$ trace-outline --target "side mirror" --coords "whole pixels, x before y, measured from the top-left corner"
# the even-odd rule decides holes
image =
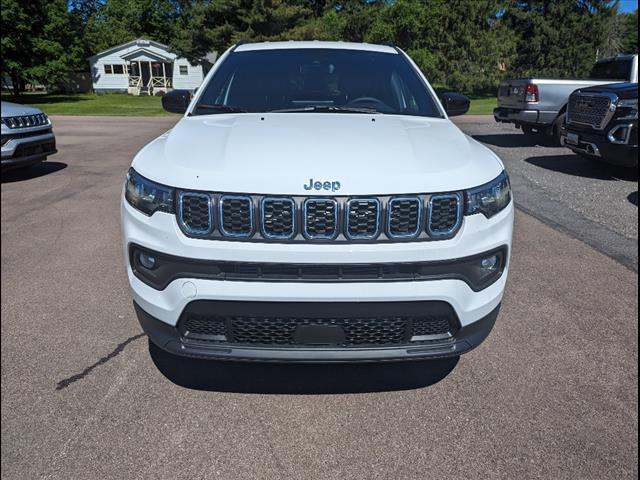
[[[172,113],[185,113],[190,103],[191,99],[191,93],[187,90],[177,89],[179,90],[174,90],[167,93],[162,97],[162,105],[165,110]]]
[[[441,100],[444,108],[448,116],[455,116],[464,115],[469,110],[470,104],[470,99],[466,96],[458,93],[448,92],[443,94],[443,96]]]

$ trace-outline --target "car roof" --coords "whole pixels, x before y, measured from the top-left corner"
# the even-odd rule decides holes
[[[331,49],[354,50],[397,54],[398,50],[391,46],[374,44],[349,42],[333,41],[278,41],[276,42],[242,43],[237,45],[234,51],[241,52],[267,50],[302,49]]]
[[[614,56],[603,58],[597,61],[597,63],[603,63],[612,61],[617,60],[631,60],[638,56],[636,55],[638,54],[619,54]]]

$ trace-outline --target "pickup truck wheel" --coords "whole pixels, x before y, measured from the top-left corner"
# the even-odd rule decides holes
[[[552,138],[555,146],[562,146],[562,127],[565,121],[566,114],[564,113],[559,115],[552,125],[550,132]]]

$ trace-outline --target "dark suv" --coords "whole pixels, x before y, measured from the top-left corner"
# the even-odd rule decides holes
[[[638,167],[638,83],[618,83],[576,90],[570,97],[567,110],[566,122],[563,133],[563,143],[576,153],[586,157],[625,167]]]

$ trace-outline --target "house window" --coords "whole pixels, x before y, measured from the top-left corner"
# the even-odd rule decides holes
[[[105,74],[124,74],[124,65],[122,64],[105,64],[104,66],[104,70]]]
[[[188,75],[188,66],[184,65],[180,65],[179,68],[180,75]]]

